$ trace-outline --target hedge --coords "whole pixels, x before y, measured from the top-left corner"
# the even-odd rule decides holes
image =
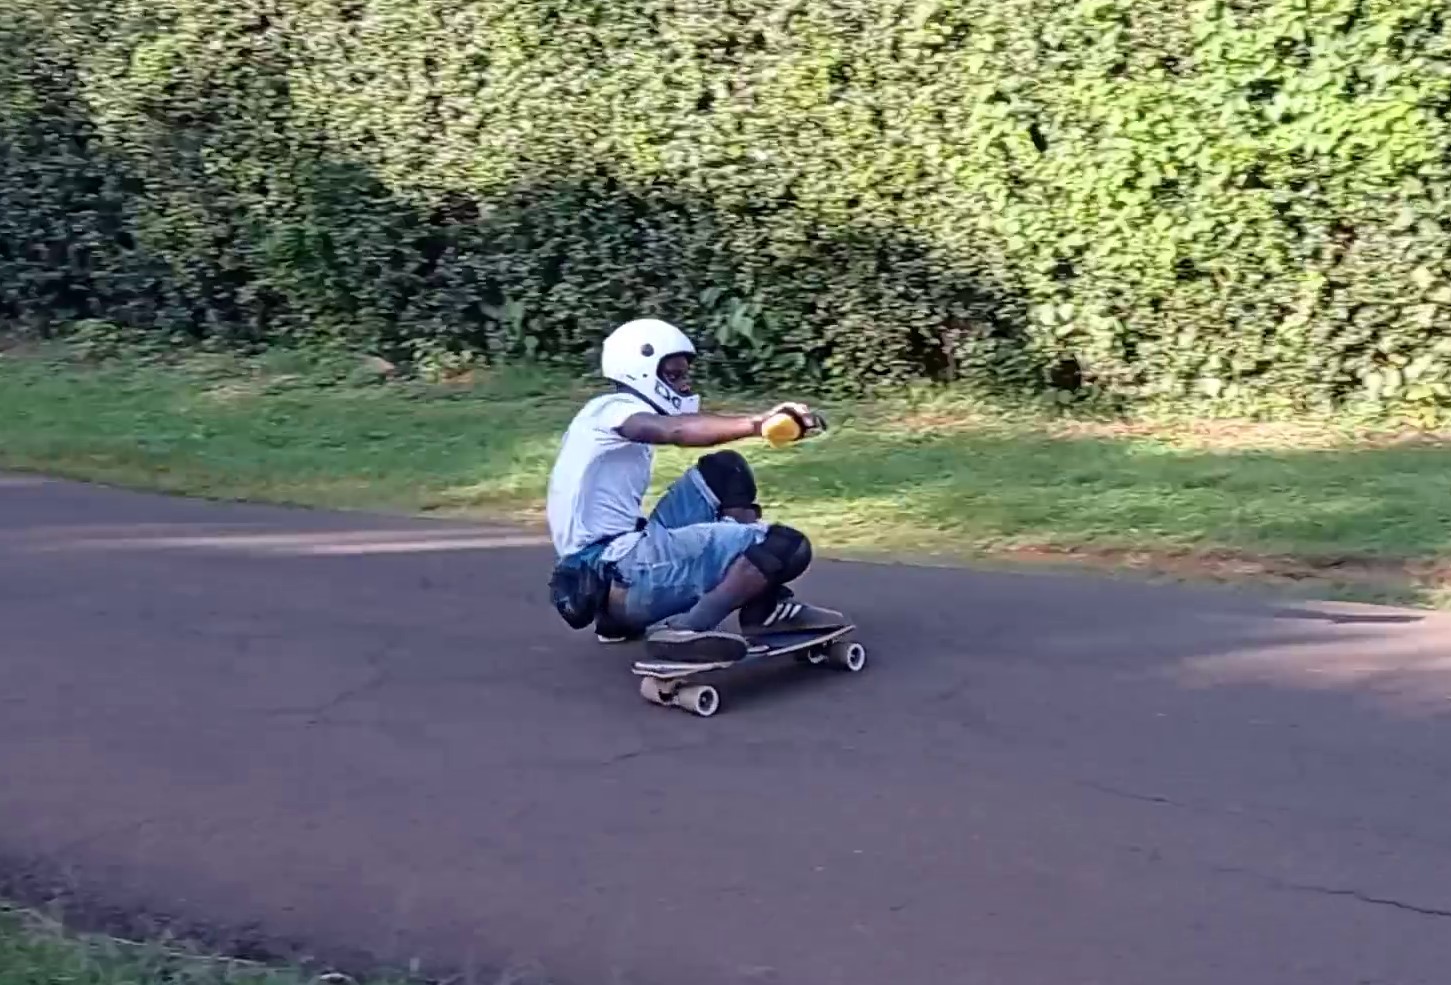
[[[931,377],[986,389],[1266,411],[1362,405],[1401,410],[1451,408],[1451,29],[1440,0],[89,0],[0,0],[0,318],[39,331],[79,319],[239,342],[338,341],[416,360],[542,358],[582,366],[614,320],[646,313],[675,319],[707,339],[712,373],[731,382],[855,390]]]

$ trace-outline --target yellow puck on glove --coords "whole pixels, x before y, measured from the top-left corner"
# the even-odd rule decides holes
[[[793,414],[784,411],[776,414],[767,419],[761,426],[761,435],[772,447],[781,447],[799,439],[803,433],[802,425]]]

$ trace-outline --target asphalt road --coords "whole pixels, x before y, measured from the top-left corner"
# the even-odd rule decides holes
[[[748,680],[709,721],[641,701],[624,651],[569,632],[547,607],[548,550],[536,536],[462,525],[194,502],[0,475],[0,855],[10,887],[61,879],[91,906],[161,913],[337,954],[363,954],[481,983],[543,979],[568,985],[1369,985],[1444,985],[1451,963],[1451,619],[1395,610],[1275,602],[1252,594],[894,566],[819,563],[803,591],[858,618],[873,660],[862,676],[790,667]]]

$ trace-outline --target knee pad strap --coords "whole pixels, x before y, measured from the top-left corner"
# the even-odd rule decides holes
[[[748,548],[744,555],[773,585],[782,585],[799,577],[808,568],[812,558],[812,548],[809,540],[803,533],[785,525],[775,524],[769,528],[763,541]]]

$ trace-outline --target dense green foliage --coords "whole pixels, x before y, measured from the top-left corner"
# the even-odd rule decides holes
[[[143,329],[247,340],[335,338],[420,360],[533,355],[572,362],[585,357],[615,319],[644,312],[674,318],[709,337],[730,382],[864,384],[931,375],[973,384],[1137,401],[1209,399],[1226,408],[1292,409],[1355,402],[1400,409],[1451,407],[1451,26],[1440,0],[349,0],[0,0],[0,315],[36,329],[85,317]]]

